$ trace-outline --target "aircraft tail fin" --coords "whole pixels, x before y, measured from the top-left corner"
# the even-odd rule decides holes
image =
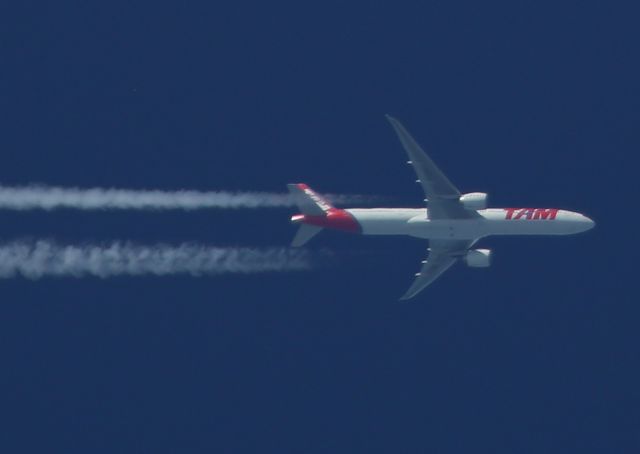
[[[302,246],[321,231],[324,227],[310,223],[306,223],[304,219],[320,217],[326,217],[334,208],[329,202],[306,185],[302,183],[296,184],[288,184],[287,186],[290,194],[301,213],[292,217],[292,222],[300,225],[299,229],[296,234],[292,242],[291,247],[297,247]]]
[[[302,183],[290,184],[287,185],[289,192],[301,213],[305,215],[324,216],[328,212],[334,208],[329,202],[306,185]]]

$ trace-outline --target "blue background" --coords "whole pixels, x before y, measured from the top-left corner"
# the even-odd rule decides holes
[[[561,238],[490,238],[479,243],[495,250],[494,267],[484,271],[457,266],[409,305],[397,303],[426,253],[424,242],[408,238],[371,238],[324,232],[310,247],[334,250],[337,263],[313,272],[206,278],[19,279],[0,281],[0,451],[9,453],[220,452],[488,452],[638,452],[640,448],[640,353],[637,279],[638,47],[637,13],[630,2],[224,2],[16,2],[1,7],[0,182],[13,185],[36,183],[69,186],[174,189],[283,191],[285,183],[302,181],[323,192],[389,195],[400,206],[419,206],[422,193],[384,113],[399,117],[461,190],[490,192],[493,206],[553,206],[581,211],[598,222],[587,234]],[[0,213],[3,239],[45,238],[74,243],[126,239],[144,243],[194,241],[219,245],[286,245],[293,235],[289,209],[247,211]]]

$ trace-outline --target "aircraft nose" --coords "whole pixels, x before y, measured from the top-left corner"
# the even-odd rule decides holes
[[[582,215],[582,221],[581,219],[585,231],[592,229],[595,225],[595,223],[593,220],[586,216]]]

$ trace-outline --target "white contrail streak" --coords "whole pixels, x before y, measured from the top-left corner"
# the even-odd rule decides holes
[[[94,276],[99,277],[153,275],[161,276],[178,274],[196,276],[229,273],[252,273],[305,270],[312,266],[310,254],[304,250],[281,248],[255,248],[215,247],[192,244],[183,244],[175,246],[162,244],[150,246],[121,242],[117,242],[106,245],[62,245],[49,241],[40,240],[35,242],[19,241],[0,245],[0,279],[12,278],[20,275],[30,279],[37,279],[48,276],[57,277],[75,277]]]
[[[170,191],[150,190],[135,190],[107,188],[92,188],[88,189],[45,186],[26,186],[22,187],[0,186],[0,209],[25,210],[41,209],[48,210],[67,208],[86,210],[177,210],[187,210],[225,208],[261,208],[294,206],[293,200],[286,193],[213,191],[209,192],[187,190]],[[329,199],[337,203],[353,203],[362,202],[367,198],[362,196],[328,195]]]

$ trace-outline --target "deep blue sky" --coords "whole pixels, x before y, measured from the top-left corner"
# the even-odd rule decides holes
[[[367,238],[324,233],[311,245],[337,251],[338,264],[312,273],[204,278],[46,279],[36,282],[19,279],[0,282],[0,451],[10,453],[388,452],[587,453],[640,451],[640,309],[637,286],[639,72],[637,14],[629,2],[381,2],[167,2],[129,2],[19,2],[1,7],[0,134],[0,181],[4,184],[44,183],[57,185],[283,191],[285,183],[303,181],[320,191],[390,195],[402,206],[419,205],[422,195],[384,113],[399,117],[462,191],[489,191],[494,206],[555,206],[584,212],[599,223],[584,235],[563,238],[487,239],[480,244],[495,249],[494,267],[485,271],[456,267],[410,305],[397,303],[427,251],[420,240]],[[225,245],[285,245],[293,234],[288,209],[249,212],[149,213],[0,213],[3,239],[46,237],[68,242],[128,239],[144,243],[194,241]]]

